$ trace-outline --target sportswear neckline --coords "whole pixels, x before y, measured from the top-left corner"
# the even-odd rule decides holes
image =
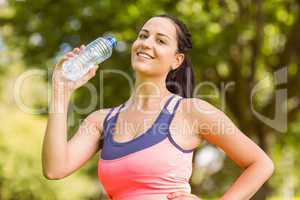
[[[168,99],[159,113],[155,120],[149,128],[142,132],[142,134],[138,134],[140,135],[128,141],[122,142],[115,141],[113,137],[116,133],[115,128],[118,121],[120,110],[125,106],[124,102],[118,110],[116,116],[115,114],[115,118],[113,121],[111,134],[109,135],[109,139],[110,141],[113,145],[122,146],[136,141],[139,140],[149,134],[150,131],[154,128],[155,124],[157,124],[160,119],[166,111],[166,109],[170,102],[176,95],[177,94],[173,94],[169,96]],[[175,113],[170,113],[173,114]]]

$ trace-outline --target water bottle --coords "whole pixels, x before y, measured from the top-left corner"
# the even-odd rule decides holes
[[[116,46],[117,42],[117,40],[113,37],[110,36],[106,37],[100,37],[88,44],[84,49],[84,50],[74,57],[63,64],[63,71],[66,78],[70,80],[75,81],[82,77],[83,76],[95,65],[100,63],[109,58],[112,54],[112,49]]]

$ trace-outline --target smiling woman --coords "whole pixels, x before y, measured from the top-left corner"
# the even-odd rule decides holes
[[[149,75],[166,74],[166,86],[169,91],[184,97],[191,97],[194,90],[195,80],[192,62],[189,58],[187,52],[192,49],[192,44],[191,35],[186,26],[186,25],[176,18],[168,15],[159,15],[151,19],[143,26],[138,35],[137,40],[133,43],[131,57],[132,66],[136,72],[140,71]]]
[[[240,131],[224,113],[201,99],[192,98],[194,87],[194,77],[192,63],[187,54],[192,47],[191,35],[186,27],[179,19],[166,15],[159,15],[151,18],[144,24],[132,46],[131,53],[131,63],[136,75],[135,88],[129,99],[121,105],[108,109],[101,109],[94,112],[86,118],[70,141],[67,141],[67,108],[71,93],[95,75],[95,69],[81,79],[75,82],[68,81],[60,74],[62,62],[80,52],[79,47],[70,53],[56,66],[53,78],[53,91],[51,108],[43,146],[43,168],[45,176],[50,179],[59,179],[69,175],[78,169],[94,155],[100,148],[99,143],[102,135],[104,141],[98,164],[98,170],[99,180],[103,185],[109,197],[114,200],[165,200],[169,199],[178,200],[198,200],[199,198],[191,193],[189,181],[192,171],[192,161],[194,150],[205,140],[223,149],[229,157],[245,170],[221,200],[240,200],[249,199],[271,175],[273,171],[273,163],[263,151]]]

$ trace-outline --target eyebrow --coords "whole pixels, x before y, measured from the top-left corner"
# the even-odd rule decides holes
[[[171,39],[168,35],[161,33],[156,33],[159,35],[167,37],[170,39]],[[141,31],[143,31],[148,33],[150,32],[146,29],[142,29]]]

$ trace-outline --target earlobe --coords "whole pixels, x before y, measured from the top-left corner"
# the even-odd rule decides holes
[[[176,64],[172,65],[171,68],[172,70],[176,69],[182,65],[180,64],[182,64],[185,57],[186,56],[182,53],[178,53],[176,56]]]

